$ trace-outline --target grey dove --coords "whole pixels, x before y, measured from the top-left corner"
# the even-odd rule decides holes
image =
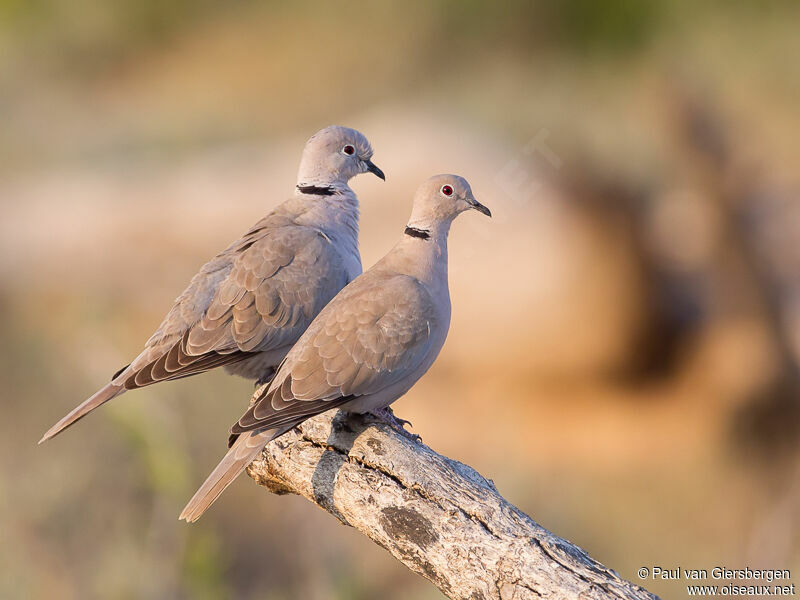
[[[448,281],[447,239],[451,223],[457,215],[471,208],[491,217],[490,211],[476,200],[467,181],[455,175],[438,175],[427,180],[416,192],[411,216],[402,238],[387,255],[342,290],[319,314],[289,352],[270,384],[257,393],[249,409],[232,428],[229,451],[184,509],[179,517],[190,522],[197,520],[222,492],[257,456],[267,443],[311,417],[335,407],[358,413],[372,413],[407,435],[402,420],[395,418],[388,406],[409,390],[432,365],[444,344],[449,328],[451,309]]]
[[[373,151],[367,137],[354,129],[332,126],[315,133],[304,146],[295,193],[199,270],[134,361],[114,374],[110,382],[46,431],[39,443],[49,439],[96,408],[128,390],[196,374],[218,367],[261,383],[269,380],[279,363],[323,307],[348,283],[363,271],[358,247],[359,201],[347,182],[357,174],[370,172],[385,180],[383,172],[371,161]]]

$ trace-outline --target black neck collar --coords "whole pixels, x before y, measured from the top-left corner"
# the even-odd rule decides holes
[[[305,194],[313,195],[330,196],[335,194],[336,190],[331,186],[327,186],[323,187],[314,185],[296,185],[297,189],[300,193]]]
[[[413,227],[408,225],[405,229],[405,234],[414,237],[426,240],[430,238],[430,231]]]

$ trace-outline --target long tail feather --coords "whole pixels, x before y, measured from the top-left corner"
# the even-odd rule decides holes
[[[126,391],[125,387],[116,385],[110,383],[74,409],[59,421],[45,433],[38,443],[40,444],[56,435],[83,417],[96,408],[113,398],[118,396]]]
[[[268,430],[257,433],[250,433],[239,437],[222,460],[184,508],[179,518],[191,522],[196,521],[245,468],[255,459],[269,441],[275,437],[275,430]]]

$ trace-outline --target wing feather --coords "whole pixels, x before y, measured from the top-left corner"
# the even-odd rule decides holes
[[[271,215],[202,268],[176,302],[143,351],[123,373],[125,387],[140,387],[163,380],[177,378],[241,360],[254,353],[291,345],[298,339],[314,317],[347,282],[349,276],[343,259],[328,238],[315,229],[292,222],[282,215]]]

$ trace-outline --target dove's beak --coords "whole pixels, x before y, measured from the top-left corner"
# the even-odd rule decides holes
[[[491,217],[491,211],[485,206],[473,198],[468,196],[467,202],[470,206],[479,212],[487,216]]]
[[[365,160],[364,162],[367,171],[374,174],[381,179],[385,181],[386,178],[384,172],[376,165],[370,160]]]

